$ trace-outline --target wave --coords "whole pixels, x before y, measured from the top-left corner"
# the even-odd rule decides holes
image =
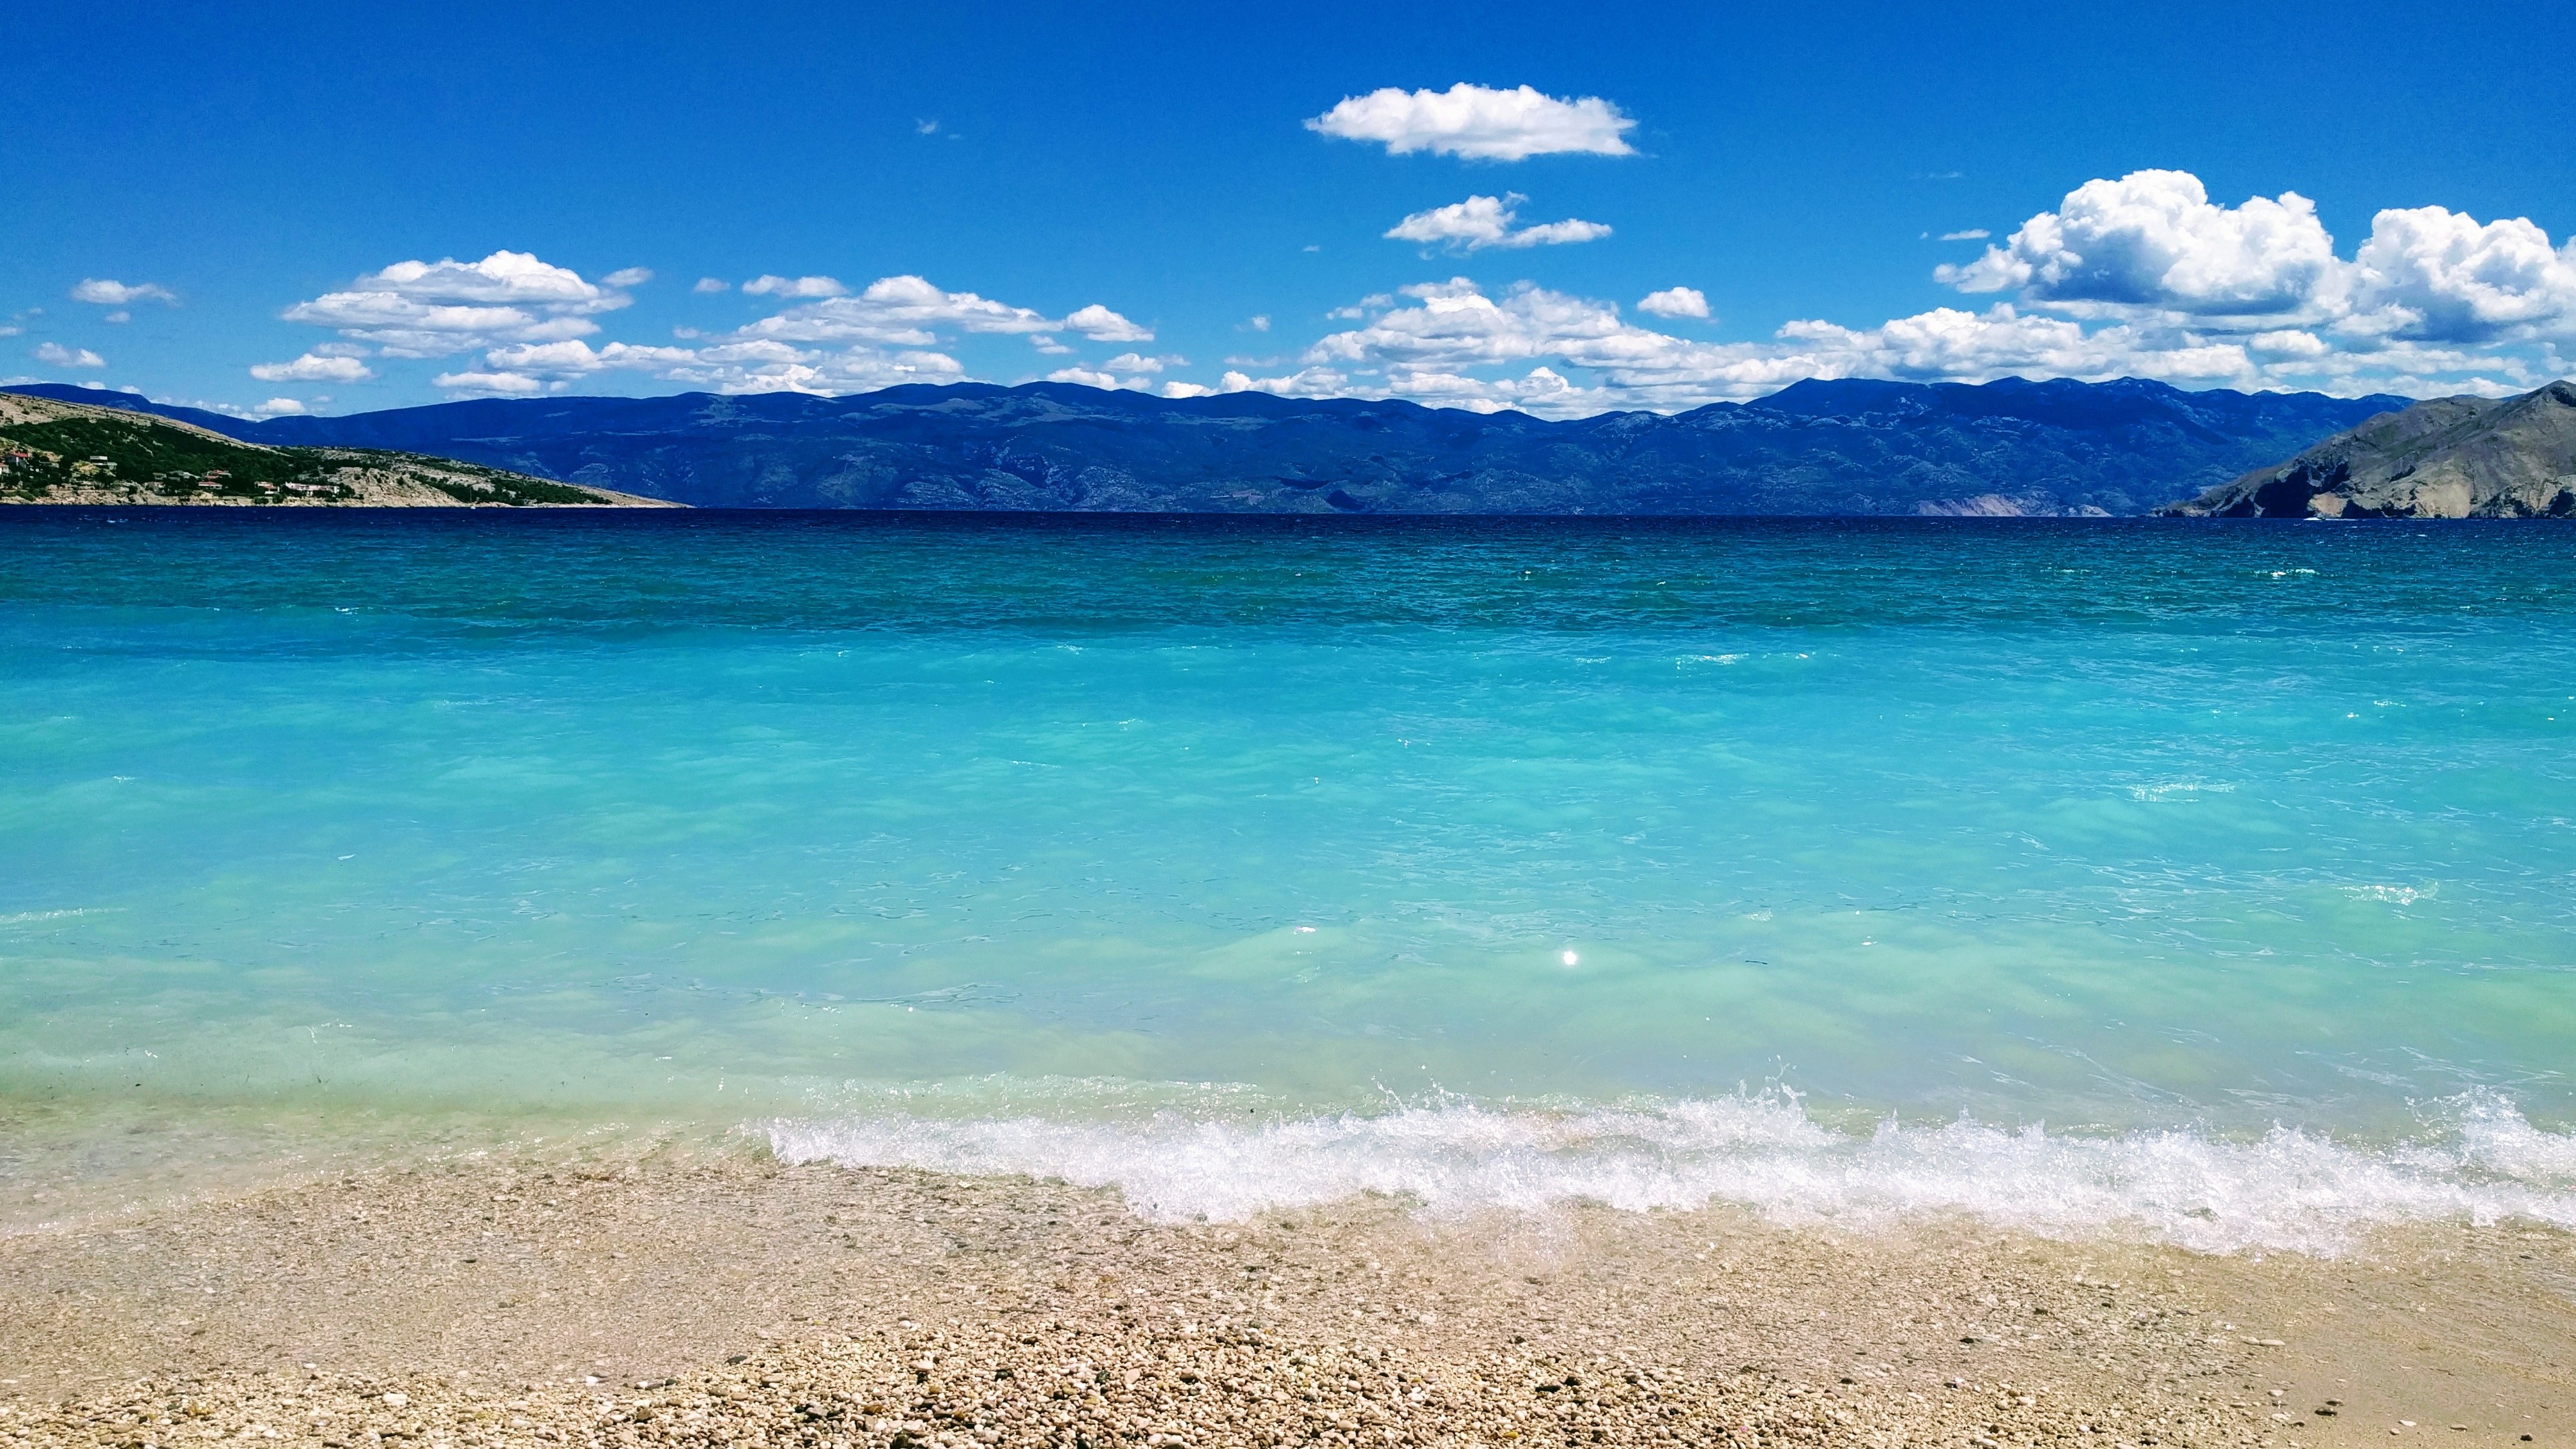
[[[1237,1124],[1200,1111],[1170,1108],[1111,1122],[1042,1115],[951,1117],[892,1111],[764,1123],[771,1149],[784,1161],[908,1167],[969,1175],[1027,1175],[1120,1190],[1134,1210],[1157,1221],[1230,1220],[1373,1193],[1404,1197],[1432,1216],[1592,1202],[1632,1211],[1739,1204],[1777,1221],[1877,1228],[1928,1215],[1957,1214],[2054,1238],[2131,1233],[2202,1252],[2285,1250],[2332,1257],[2373,1226],[2410,1222],[2526,1220],[2576,1230],[2576,1136],[2535,1127],[2504,1097],[2483,1091],[2431,1105],[2417,1137],[2374,1148],[2287,1126],[2247,1140],[2178,1128],[2096,1137],[1957,1121],[1932,1127],[1889,1121],[1862,1135],[1816,1122],[1786,1093],[1559,1111],[1458,1102]]]

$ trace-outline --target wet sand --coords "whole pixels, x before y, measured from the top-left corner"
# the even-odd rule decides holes
[[[1453,1444],[2348,1445],[2427,1437],[2449,1444],[2576,1444],[2576,1237],[2514,1225],[2393,1230],[2341,1259],[2211,1257],[2137,1244],[2051,1242],[1950,1220],[1872,1232],[1771,1224],[1732,1209],[1638,1215],[1601,1209],[1437,1222],[1377,1199],[1226,1224],[1149,1224],[1109,1193],[1056,1184],[777,1164],[755,1154],[657,1151],[612,1158],[515,1153],[356,1172],[91,1216],[0,1238],[0,1444],[158,1445],[243,1437],[323,1444],[737,1444],[1183,1446]]]

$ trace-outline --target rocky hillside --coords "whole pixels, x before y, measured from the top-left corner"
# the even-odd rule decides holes
[[[2184,516],[2365,518],[2576,517],[2576,382],[2560,381],[2520,397],[2499,401],[2463,397],[2434,400],[2375,417],[2278,464],[2254,471],[2164,511]]]
[[[2134,515],[2191,495],[2403,404],[2403,399],[2180,391],[2156,382],[2003,381],[1978,385],[1809,381],[1749,404],[1720,404],[1673,416],[1629,412],[1563,422],[1372,401],[1292,399],[1249,393],[1178,401],[1065,384],[912,386],[837,398],[796,394],[484,400],[338,417],[247,421],[152,404],[139,397],[44,386],[34,392],[171,414],[255,443],[398,449],[709,507],[1527,514]]]
[[[443,459],[382,450],[269,446],[246,443],[189,423],[127,411],[24,395],[0,394],[0,504],[48,504],[432,507],[672,506],[665,503]]]

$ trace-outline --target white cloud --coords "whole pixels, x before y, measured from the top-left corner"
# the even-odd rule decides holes
[[[498,371],[560,378],[581,376],[608,369],[652,370],[696,363],[702,355],[698,350],[674,347],[642,346],[613,342],[595,350],[584,340],[573,339],[553,342],[518,344],[486,351],[485,363]]]
[[[603,285],[616,288],[628,288],[640,286],[651,281],[656,276],[652,269],[641,267],[629,267],[609,273],[601,279]]]
[[[2425,337],[2364,335],[2272,321],[2258,327],[2156,307],[2061,316],[2000,302],[1981,311],[1943,307],[1863,328],[1812,319],[1792,320],[1762,340],[1702,343],[1625,321],[1615,305],[1522,283],[1492,294],[1467,278],[1405,287],[1400,298],[1372,297],[1336,313],[1360,324],[1320,338],[1280,376],[1234,370],[1220,386],[1292,396],[1394,397],[1487,411],[1509,406],[1552,417],[1634,408],[1663,411],[1758,397],[1800,379],[1853,377],[1978,382],[2009,376],[2097,381],[2121,377],[2157,378],[2184,387],[2286,388],[2429,395],[2526,391],[2568,370],[2553,343],[2532,344],[2520,352]],[[2522,265],[2509,295],[2524,299],[2541,290],[2546,271],[2528,241],[2505,238]],[[2441,253],[2467,262],[2477,251],[2467,229],[2453,228],[2455,244]],[[1664,316],[1677,299],[1658,292],[1652,311]]]
[[[1166,381],[1160,388],[1160,395],[1168,399],[1186,399],[1213,395],[1218,390],[1208,386],[1177,381]]]
[[[98,353],[84,348],[68,348],[56,342],[48,341],[37,346],[31,355],[38,361],[57,366],[85,369],[105,368],[105,361]]]
[[[1139,376],[1121,377],[1107,371],[1071,366],[1047,374],[1046,381],[1077,384],[1105,390],[1150,390],[1152,385],[1149,379]]]
[[[856,296],[837,296],[795,307],[742,328],[743,334],[804,343],[866,343],[920,346],[936,341],[936,329],[944,327],[970,333],[1029,334],[1083,329],[1083,322],[1107,318],[1124,326],[1124,320],[1102,308],[1087,308],[1067,319],[1051,319],[1031,309],[1012,307],[969,292],[945,292],[918,275],[881,278]],[[1106,341],[1147,340],[1149,334],[1098,337]]]
[[[1265,333],[1271,330],[1272,320],[1268,314],[1258,314],[1248,318],[1239,330],[1249,330],[1255,332]]]
[[[708,294],[721,293],[729,290],[730,284],[719,278],[708,276],[699,279],[692,288],[693,293]]]
[[[2120,179],[2090,181],[1969,265],[1936,268],[1935,278],[1971,292],[2016,291],[2023,303],[2079,320],[2117,321],[2147,336],[2195,331],[2260,356],[2264,382],[2358,388],[2375,375],[2393,389],[2436,391],[2545,378],[2558,364],[2554,351],[2532,356],[2529,347],[2576,335],[2576,240],[2554,249],[2545,231],[2524,217],[2486,222],[2436,206],[2381,211],[2351,261],[2341,260],[2308,199],[2291,192],[2229,208],[2210,204],[2198,178],[2177,171],[2140,171]],[[2480,355],[2445,344],[2526,349]]]
[[[587,281],[571,270],[547,264],[531,254],[500,250],[473,264],[444,259],[438,263],[400,262],[356,281],[354,291],[388,293],[417,301],[521,306],[532,305],[569,313],[597,313],[623,308],[630,299]]]
[[[116,324],[125,324],[131,321],[131,312],[121,309],[106,314],[102,319],[105,323]]]
[[[888,354],[863,345],[835,353],[777,339],[737,336],[696,348],[609,343],[595,348],[579,339],[501,347],[485,352],[488,371],[449,375],[439,386],[490,393],[530,394],[539,391],[562,391],[578,379],[609,370],[636,371],[660,380],[729,393],[792,391],[830,394],[863,391],[905,383],[942,383],[964,380],[964,369],[955,359],[936,352],[910,351]]]
[[[1704,294],[1697,289],[1677,286],[1650,293],[1638,302],[1639,310],[1649,314],[1669,318],[1711,319],[1711,312]]]
[[[1938,239],[1945,242],[1985,240],[1992,236],[1989,230],[1982,228],[1974,228],[1943,233]]]
[[[1074,352],[1074,348],[1064,344],[1052,335],[1040,333],[1030,334],[1029,340],[1034,350],[1045,355],[1068,355]]]
[[[2245,341],[2249,351],[2266,356],[2311,358],[2323,356],[2332,351],[2331,345],[2313,333],[2298,328],[2256,332]]]
[[[857,347],[837,354],[791,351],[770,355],[751,343],[702,350],[696,365],[669,369],[656,374],[664,379],[727,393],[799,392],[829,395],[868,391],[904,384],[946,384],[966,380],[965,370],[955,358],[934,351],[908,350],[890,354]]]
[[[272,382],[293,381],[318,381],[351,382],[362,381],[375,376],[371,370],[353,357],[342,355],[320,355],[309,351],[290,362],[256,364],[249,368],[250,375],[259,380]]]
[[[2439,341],[2484,341],[2519,333],[2564,335],[2576,330],[2576,238],[2554,251],[2545,232],[2526,218],[2480,223],[2469,217],[2432,206],[2379,211],[2353,265],[2349,330]]]
[[[74,300],[101,305],[122,306],[141,301],[158,301],[170,306],[177,306],[180,299],[169,289],[153,283],[129,284],[107,279],[84,279],[74,286],[69,294]]]
[[[1151,342],[1156,334],[1100,304],[1091,304],[1074,311],[1064,321],[1063,326],[1093,341],[1106,342]]]
[[[844,284],[829,276],[808,276],[793,278],[765,274],[743,284],[742,291],[747,295],[758,295],[803,298],[826,298],[844,295],[848,290]]]
[[[1801,378],[1854,376],[1979,381],[2007,375],[2082,377],[2151,376],[2208,385],[2262,380],[2245,348],[2231,342],[2117,326],[2092,329],[2071,319],[2025,315],[2007,303],[1978,314],[1946,308],[1864,329],[1797,320],[1760,342],[1704,343],[1662,333],[1621,320],[1616,306],[1522,283],[1491,296],[1470,280],[1405,288],[1405,304],[1371,306],[1364,326],[1325,336],[1307,351],[1298,370],[1280,377],[1232,373],[1223,387],[1299,396],[1405,397],[1431,405],[1493,410],[1510,406],[1550,416],[1584,415],[1616,408],[1667,410],[1760,396]]]
[[[436,375],[432,380],[435,387],[460,393],[494,396],[532,396],[546,391],[546,384],[538,378],[516,373],[468,371]]]
[[[2141,170],[2118,180],[2092,180],[2066,196],[2056,211],[2034,215],[2000,247],[1990,246],[1975,263],[1937,268],[1936,279],[1973,294],[2017,290],[2026,301],[2046,305],[2098,303],[2118,307],[2156,307],[2198,316],[2260,316],[2301,309],[2337,266],[2331,242],[2308,199],[2290,191],[2272,200],[2257,196],[2234,208],[2213,205],[2198,177],[2179,171]]]
[[[1574,219],[1515,229],[1516,206],[1528,198],[1517,192],[1501,196],[1473,195],[1458,203],[1408,215],[1384,234],[1384,238],[1442,245],[1460,253],[1490,247],[1524,248],[1533,246],[1587,242],[1611,234],[1609,225]]]
[[[434,357],[502,343],[552,340],[587,335],[599,329],[588,317],[627,306],[631,299],[621,291],[588,282],[570,270],[546,264],[531,254],[497,251],[477,263],[405,261],[357,279],[350,288],[293,305],[282,314],[286,320],[337,329],[343,337],[370,341],[391,356]]]
[[[965,292],[948,292],[915,275],[883,278],[854,295],[829,278],[763,279],[772,285],[744,290],[806,299],[720,336],[682,332],[690,347],[593,342],[580,335],[535,333],[490,339],[484,347],[484,368],[441,374],[435,385],[460,393],[524,396],[563,390],[579,379],[614,368],[685,386],[737,393],[781,391],[848,393],[907,383],[948,383],[965,379],[963,364],[935,347],[943,333],[1025,335],[1043,352],[1069,352],[1053,333],[1066,330],[1103,341],[1149,341],[1153,332],[1097,304],[1060,319]],[[1186,361],[1130,352],[1074,380],[1127,375],[1142,387],[1145,375]]]
[[[250,410],[257,416],[305,415],[311,411],[308,405],[300,400],[287,397],[276,397],[259,404]]]
[[[1345,98],[1328,111],[1305,122],[1306,128],[1328,136],[1384,144],[1391,155],[1423,151],[1476,159],[1516,161],[1535,155],[1566,153],[1633,155],[1624,134],[1637,124],[1604,98],[1553,99],[1526,85],[1505,91],[1460,81],[1445,92],[1383,88],[1363,96]]]

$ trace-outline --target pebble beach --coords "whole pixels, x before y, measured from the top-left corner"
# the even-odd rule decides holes
[[[1594,1208],[1442,1219],[1388,1198],[1224,1223],[1157,1224],[1132,1215],[1115,1194],[1046,1182],[778,1164],[753,1151],[613,1155],[487,1154],[114,1210],[13,1232],[0,1246],[0,1443],[125,1446],[278,1439],[326,1446],[750,1444],[962,1449],[981,1444],[1199,1449],[1270,1446],[1695,1444],[1932,1445],[2339,1445],[2429,1436],[2447,1444],[2566,1443],[2575,1424],[2576,1239],[2507,1226],[2409,1229],[2339,1258],[2197,1254],[2106,1239],[2067,1243],[1937,1221],[1872,1232],[1769,1221],[1732,1209],[1641,1214]]]

